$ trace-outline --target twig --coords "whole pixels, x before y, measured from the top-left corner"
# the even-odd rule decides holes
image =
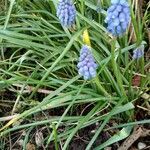
[[[16,109],[17,105],[18,104],[22,93],[23,93],[25,86],[24,84],[21,88],[20,93],[19,91],[19,95],[18,95],[12,110],[11,115],[13,115]]]
[[[25,86],[23,92],[21,93],[32,93],[30,92],[34,91],[35,88],[31,86]],[[49,94],[53,91],[50,90],[42,89],[38,89],[37,91],[38,93]],[[13,86],[22,88],[24,85],[18,84],[13,84]],[[11,89],[8,90],[15,92],[15,90]],[[19,92],[20,92],[20,91],[19,90]]]
[[[12,119],[18,116],[20,114],[16,114],[14,115],[5,117],[1,117],[0,119],[0,123],[2,121],[7,121]]]

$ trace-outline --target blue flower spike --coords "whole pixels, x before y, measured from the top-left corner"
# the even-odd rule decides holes
[[[133,59],[135,60],[136,59],[140,59],[144,54],[144,45],[140,45],[140,46],[136,48],[133,52]]]
[[[105,19],[105,23],[106,22],[108,26],[107,27],[108,32],[109,32],[114,36],[120,36],[125,32],[128,27],[130,20],[130,10],[129,5],[127,1],[128,0],[111,0],[111,5],[108,9],[107,11],[107,15]]]
[[[96,77],[96,73],[97,65],[94,58],[92,54],[89,46],[85,45],[83,45],[81,50],[80,53],[79,61],[77,65],[78,69],[78,71],[79,75],[83,76],[84,80],[88,80],[93,78]]]
[[[73,0],[59,0],[59,2],[57,8],[57,17],[59,18],[61,25],[65,27],[70,28],[75,24],[76,13],[76,9],[72,1]]]

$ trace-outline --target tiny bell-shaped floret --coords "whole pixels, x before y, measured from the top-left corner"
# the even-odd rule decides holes
[[[59,3],[57,7],[57,17],[59,18],[60,22],[62,25],[63,26],[69,28],[73,25],[74,25],[75,21],[76,14],[76,10],[74,5],[72,1],[73,0],[59,0]]]
[[[123,34],[126,30],[129,24],[130,18],[130,10],[128,2],[125,0],[111,0],[111,5],[108,9],[107,11],[107,15],[105,21],[106,22],[108,26],[107,27],[108,32],[109,32],[114,36],[119,36]]]
[[[78,65],[77,63],[78,71],[79,75],[83,76],[84,80],[88,80],[93,78],[96,77],[96,73],[97,65],[93,56],[90,50],[90,47],[86,45],[84,45],[81,50]]]
[[[140,46],[136,48],[133,52],[133,59],[137,59],[141,58],[144,54],[144,45],[140,45]]]

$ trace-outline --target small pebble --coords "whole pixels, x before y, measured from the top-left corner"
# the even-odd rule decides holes
[[[91,133],[95,133],[97,131],[95,130],[91,130]]]
[[[146,146],[146,144],[142,142],[139,142],[138,145],[138,150],[141,150],[145,148]]]

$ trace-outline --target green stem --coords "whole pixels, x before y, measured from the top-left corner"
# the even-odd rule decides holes
[[[4,30],[6,30],[10,17],[14,3],[15,3],[15,0],[10,0],[10,5],[7,16],[6,17],[5,23],[3,29]],[[1,54],[3,61],[5,59],[4,54],[4,49],[2,46],[1,50]],[[1,44],[3,40],[3,39],[1,37],[0,42]]]
[[[101,11],[100,13],[101,9],[101,4],[100,0],[98,0],[97,4],[98,14],[98,22],[101,23],[101,13],[100,15]]]
[[[134,60],[132,60],[130,64],[131,64],[131,66],[129,78],[129,91],[128,89],[129,96],[132,100],[133,96],[132,84],[133,74]]]
[[[141,75],[142,74],[144,74],[144,63],[145,65],[144,61],[144,57],[143,57],[139,60],[140,62]],[[142,89],[144,82],[144,80],[143,75],[141,78],[141,82],[140,85]]]
[[[94,80],[96,85],[97,85],[99,92],[103,93],[104,95],[110,97],[110,96],[106,90],[104,90],[106,89],[102,87],[104,86],[102,86],[98,77],[97,75]]]
[[[136,37],[137,43],[137,45],[140,45],[141,41],[141,35],[139,29],[140,31],[139,26],[139,24],[138,26],[139,20],[139,18],[137,18],[136,17],[134,13],[133,8],[130,9],[131,13],[131,18],[134,29]],[[138,23],[137,23],[137,19],[138,19]]]
[[[118,86],[119,86],[122,93],[121,94],[121,95],[126,97],[126,94],[124,89],[122,80],[119,69],[118,70],[117,64],[115,60],[115,47],[116,39],[113,39],[111,45],[111,58],[112,66],[114,73],[115,76],[117,80]]]
[[[15,3],[15,0],[10,0],[10,5],[7,16],[5,22],[3,30],[5,30],[7,27],[10,17],[14,3]]]
[[[58,144],[57,141],[57,134],[56,125],[54,124],[52,124],[52,126],[54,133],[54,140],[55,146],[55,150],[59,150]]]
[[[81,0],[81,13],[84,17],[84,11],[85,1],[83,0]]]

